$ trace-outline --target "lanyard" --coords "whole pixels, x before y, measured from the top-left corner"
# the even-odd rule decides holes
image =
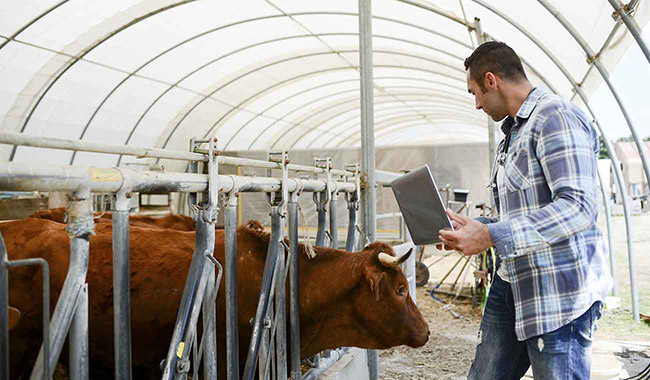
[[[498,146],[497,151],[498,152],[495,156],[490,176],[491,180],[487,185],[488,188],[495,188],[497,185],[497,175],[499,166],[504,166],[509,147],[510,140],[513,128],[511,128],[506,135],[501,141]]]

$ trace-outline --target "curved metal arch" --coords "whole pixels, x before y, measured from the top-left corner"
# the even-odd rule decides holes
[[[20,133],[23,133],[33,114],[49,91],[68,70],[76,63],[97,47],[112,37],[134,25],[149,18],[158,14],[174,8],[183,5],[196,1],[197,0],[181,0],[176,3],[155,10],[147,14],[134,19],[118,28],[97,41],[83,51],[80,55],[76,56],[66,63],[65,68],[58,73],[48,85],[45,90],[41,92],[20,129]],[[15,155],[17,146],[14,145],[8,161],[12,161]]]
[[[275,18],[279,18],[308,15],[312,15],[329,14],[336,15],[357,16],[352,13],[318,12],[301,12],[287,14],[266,16],[244,20],[222,26],[199,34],[179,43],[159,54],[127,76],[126,80],[151,62],[170,51],[175,49],[188,42],[216,31],[245,23]],[[198,71],[219,60],[234,53],[261,44],[254,44],[237,50],[209,62],[192,71],[174,84],[159,96],[144,112],[134,126],[126,139],[125,144],[128,144],[136,129],[143,118],[162,96],[178,85],[182,80],[186,79]],[[449,40],[471,49],[469,45],[465,44],[458,40],[439,32],[410,23],[399,20],[377,16],[375,18],[416,28]],[[327,33],[316,35],[310,34],[309,37],[327,35],[358,35],[358,33]],[[116,86],[99,105],[100,108],[124,81]],[[415,42],[382,35],[381,37],[407,42],[418,45],[426,46]],[[457,56],[439,49],[429,47],[430,49],[458,58]],[[83,136],[98,109],[97,109],[85,127],[80,138],[83,138]],[[117,166],[121,163],[122,155],[119,155]],[[74,152],[71,163],[74,159]]]
[[[381,137],[385,135],[400,129],[410,128],[422,126],[430,126],[434,128],[442,123],[439,122],[415,122],[415,123],[403,125],[404,124],[397,124],[385,126],[380,129],[376,129],[376,137]],[[343,146],[345,148],[349,148],[353,147],[360,142],[361,138],[359,136],[351,141],[352,142],[348,141],[349,138],[356,135],[348,135],[340,142],[345,142]],[[449,119],[444,119],[441,121],[451,123],[456,123],[460,124],[459,120]],[[474,136],[482,136],[478,132]]]
[[[379,121],[383,120],[382,117],[407,114],[409,109],[402,106],[396,106],[394,107],[387,107],[380,110],[375,109],[375,121]],[[350,117],[349,117],[344,120],[333,126],[330,130],[334,130],[347,123],[351,121],[359,120],[361,114],[356,114]],[[420,105],[417,110],[424,110],[425,113],[431,110],[438,109],[439,107],[435,105]],[[316,139],[308,144],[306,148],[309,149]],[[354,124],[348,126],[351,128]],[[332,137],[328,142],[333,140]],[[380,112],[382,111],[390,111],[388,112]]]
[[[380,109],[376,109],[374,113],[375,115],[375,121],[380,121],[382,117],[394,115],[403,114],[409,113],[410,109],[403,106],[395,106],[391,107],[387,107]],[[330,128],[328,128],[332,131],[338,129],[345,124],[351,121],[357,121],[360,117],[360,110],[358,109],[353,109],[338,116],[343,115],[349,113],[353,113],[353,115],[341,121]],[[431,104],[433,105],[419,105],[417,110],[424,110],[424,112],[439,108],[438,106]],[[306,145],[308,150],[315,141],[315,140]],[[351,127],[356,124],[351,124],[349,127]],[[355,111],[359,110],[359,113],[355,113]],[[324,124],[320,124],[319,127],[323,125]],[[388,103],[381,103],[384,104],[390,104]],[[328,122],[333,119],[329,119]],[[382,112],[387,111],[389,112]]]
[[[650,64],[650,51],[646,42],[642,34],[641,27],[637,24],[635,19],[628,12],[627,6],[622,5],[619,0],[609,0],[610,5],[614,8],[615,12],[619,14],[628,29],[635,39],[640,49],[641,49]],[[633,1],[629,2],[632,3]]]
[[[193,106],[175,126],[162,147],[165,147],[180,124],[201,102],[215,93],[222,88],[244,76],[267,67],[274,64],[286,62],[292,60],[311,56],[329,54],[337,54],[341,52],[323,52],[300,56],[295,56],[268,64],[243,74],[239,77],[232,80],[216,89],[205,98]],[[311,71],[310,73],[302,74],[298,76],[285,79],[285,80],[274,84],[256,93],[245,99],[235,106],[224,115],[216,121],[213,125],[203,137],[206,138],[211,134],[213,129],[217,126],[219,122],[232,113],[234,110],[239,109],[245,104],[257,96],[274,88],[296,80],[299,78],[308,76],[313,74]],[[444,77],[463,82],[465,81],[447,74],[429,70],[405,66],[389,65],[377,65],[374,67],[394,68],[398,68],[402,69],[406,68],[413,70],[427,72]],[[358,69],[358,66],[346,67],[336,69]],[[431,59],[425,59],[417,56],[415,57],[436,63],[436,61]],[[388,54],[400,54],[393,52],[388,52]],[[318,71],[318,73],[323,71]]]
[[[587,96],[577,84],[574,78],[553,54],[534,36],[526,29],[508,16],[481,0],[471,0],[493,13],[517,29],[538,47],[556,66],[563,74],[573,87],[580,97],[587,108],[602,137],[611,157],[617,185],[623,198],[623,204],[628,242],[628,256],[634,256],[631,240],[631,232],[629,220],[629,203],[624,186],[624,180],[621,172],[620,163],[612,146],[590,105]],[[637,312],[634,317],[638,317]]]
[[[332,136],[325,144],[326,145],[328,144],[335,139],[339,135],[334,135],[336,136]],[[381,104],[396,103],[398,102],[381,102],[383,103],[378,103]],[[427,102],[427,100],[425,99],[420,99],[422,100],[418,100],[418,102]],[[350,112],[355,111],[355,109],[351,109],[346,112]],[[470,115],[470,117],[473,117],[473,115]],[[352,127],[353,126],[349,127],[352,128]],[[433,103],[432,101],[431,103]],[[397,108],[396,106],[395,108]],[[355,117],[356,119],[356,116]]]
[[[442,93],[448,96],[455,97],[456,95],[447,92],[434,89],[430,88],[414,86],[385,86],[386,89],[391,88],[400,88],[419,89],[427,91],[433,91],[437,93]],[[459,104],[463,103],[467,100],[467,105],[473,106],[473,102],[470,99],[465,99],[459,98]],[[308,135],[312,131],[307,131],[302,134],[294,144],[294,145],[303,138]],[[324,130],[321,134],[314,139],[315,140],[322,137],[326,133]],[[307,145],[311,146],[313,142]],[[292,144],[291,148],[294,146]]]
[[[11,41],[13,41],[18,35],[38,21],[42,18],[56,9],[60,6],[64,4],[70,0],[63,0],[56,4],[55,4],[31,20],[16,31],[12,35],[8,36],[7,40],[0,44],[0,50]]]
[[[243,132],[247,126],[249,124],[259,116],[264,114],[273,108],[286,101],[314,90],[333,85],[350,82],[358,83],[358,79],[349,79],[327,83],[312,87],[290,95],[274,103],[263,110],[257,115],[247,122],[239,129],[235,133],[224,146],[222,150],[227,150],[230,143],[238,133]],[[449,84],[442,82],[424,79],[425,78],[409,77],[398,77],[390,76],[388,77],[375,77],[375,80],[393,79],[404,80],[409,80],[422,82],[435,84],[450,87],[450,88],[460,90],[464,92],[465,90],[460,87],[455,87]],[[283,115],[280,119],[284,119]],[[453,94],[449,92],[448,94]]]
[[[354,97],[338,103],[329,106],[314,113],[309,114],[307,118],[300,120],[304,121],[319,114],[340,106],[352,103],[356,103],[355,106],[347,110],[339,112],[338,115],[353,111],[359,107],[356,105],[360,99],[358,97]],[[285,134],[289,133],[296,127],[302,125],[299,123],[294,123],[292,126],[283,131],[283,133],[275,140],[271,146],[271,149],[274,149],[275,147]],[[396,99],[395,95],[391,94],[381,94],[379,95],[375,95],[375,99],[380,98],[385,98],[389,97],[395,99],[395,100],[388,102],[375,102],[375,104],[394,103],[403,103],[404,100]],[[455,109],[460,112],[466,111],[459,107],[455,107],[455,104],[449,102],[448,106],[453,109]],[[399,94],[402,96],[417,95],[416,92],[412,94]],[[309,128],[310,131],[312,131],[316,128]]]
[[[262,70],[275,65],[284,63],[299,59],[323,55],[338,55],[342,53],[350,53],[359,52],[355,48],[348,50],[342,50],[336,51],[311,53],[298,56],[294,56],[269,63],[246,72],[220,86],[208,94],[208,98],[222,89],[248,75]],[[446,63],[438,61],[434,59],[426,58],[412,54],[387,50],[374,50],[373,53],[381,53],[409,57],[419,59],[450,68],[452,70],[464,73],[464,71]],[[208,131],[204,138],[208,136],[217,125],[234,110],[239,108],[244,104],[270,89],[293,80],[293,77],[278,83],[259,92],[245,99],[227,113],[218,119]],[[175,130],[184,120],[204,99],[195,105],[183,116],[174,129]],[[447,74],[437,73],[443,75],[452,79],[464,82],[464,79],[459,79]]]
[[[453,120],[459,122],[465,122],[468,124],[474,124],[471,120],[467,119],[451,114],[440,113],[436,113],[435,115],[445,115],[446,120]],[[375,136],[378,136],[378,132],[384,129],[386,124],[393,125],[397,125],[401,122],[390,124],[390,122],[395,120],[390,119],[382,121],[381,123],[375,123]],[[345,140],[353,136],[357,136],[357,139],[354,139],[355,142],[361,140],[360,134],[360,130],[354,128],[351,133],[345,134]],[[413,115],[414,116],[407,117],[405,121],[409,121],[416,120],[424,118]],[[479,126],[484,120],[482,119],[474,121],[478,121],[477,126]],[[430,124],[436,124],[436,122],[429,121]],[[431,115],[434,115],[432,112]]]
[[[401,128],[393,129],[386,131],[382,134],[380,138],[385,139],[393,134],[398,133],[400,129],[406,128],[411,129],[419,128],[427,126],[436,127],[435,125],[421,123],[419,124],[411,124],[407,126],[401,126]],[[403,138],[391,139],[393,143],[390,145],[411,145],[412,141],[402,137]],[[469,133],[466,131],[461,134],[459,132],[458,136],[471,136],[480,138],[484,138],[484,133]],[[447,132],[445,136],[450,136],[455,134],[452,132]],[[441,135],[440,138],[444,138]],[[478,142],[476,141],[470,141],[473,142]],[[349,146],[352,147],[353,145]]]

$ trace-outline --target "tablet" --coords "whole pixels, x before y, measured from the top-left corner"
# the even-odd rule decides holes
[[[414,243],[419,245],[440,243],[439,230],[446,228],[454,230],[450,220],[445,210],[446,208],[427,164],[400,177],[392,182],[391,186],[404,219]]]

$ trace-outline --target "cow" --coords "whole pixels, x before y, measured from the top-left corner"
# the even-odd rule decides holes
[[[317,256],[308,258],[304,244],[299,247],[300,358],[307,358],[323,350],[344,346],[379,349],[402,345],[421,347],[428,341],[429,328],[409,294],[407,281],[390,246],[382,242],[375,242],[356,252],[314,246]],[[195,243],[195,232],[130,226],[132,360],[134,378],[145,379],[160,377],[159,363],[166,355]],[[89,348],[93,378],[111,378],[113,365],[112,250],[111,224],[97,224],[95,235],[90,236],[90,253],[87,279],[89,296]],[[59,295],[69,263],[69,238],[62,224],[47,219],[28,218],[0,224],[0,232],[4,239],[10,260],[42,256],[50,265],[52,308]],[[23,370],[33,366],[41,338],[41,293],[42,279],[38,267],[11,268],[9,275],[9,303],[21,313],[20,319],[10,333],[12,370],[13,379]],[[258,222],[250,222],[237,229],[238,259],[238,309],[240,371],[243,369],[252,332],[250,321],[255,315],[270,236]],[[219,378],[225,378],[225,292],[222,280],[216,305]],[[224,266],[224,230],[216,230],[214,256]]]
[[[178,214],[168,214],[161,216],[138,215],[136,214],[129,217],[129,225],[147,228],[165,228],[183,231],[195,231],[195,226],[194,220],[190,217]],[[66,208],[57,208],[37,211],[28,218],[35,218],[46,219],[61,223],[66,223]],[[112,212],[105,212],[103,213],[94,213],[95,223],[112,223]],[[223,225],[216,225],[216,229],[223,229]]]

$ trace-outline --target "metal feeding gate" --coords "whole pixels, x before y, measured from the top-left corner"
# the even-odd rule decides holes
[[[44,274],[43,344],[30,379],[52,378],[66,335],[70,342],[70,379],[88,379],[88,297],[86,279],[89,257],[89,235],[94,229],[91,193],[112,193],[114,208],[112,216],[113,255],[115,379],[131,379],[131,361],[129,227],[128,201],[133,192],[186,192],[195,220],[195,247],[167,355],[161,363],[162,379],[186,379],[191,367],[195,379],[203,356],[203,376],[211,380],[217,377],[215,318],[215,302],[223,272],[225,272],[227,378],[251,380],[258,374],[263,379],[314,379],[347,350],[342,349],[326,352],[321,363],[318,356],[311,361],[315,367],[301,375],[298,297],[298,196],[303,192],[313,192],[318,212],[318,228],[316,245],[324,245],[328,235],[331,247],[338,247],[336,205],[338,194],[344,192],[350,216],[345,250],[352,251],[358,248],[356,236],[360,186],[358,164],[346,165],[344,170],[333,169],[329,158],[315,160],[314,167],[290,164],[287,152],[271,153],[268,161],[252,160],[219,155],[216,139],[190,141],[190,152],[184,152],[92,143],[70,140],[33,137],[5,133],[0,135],[0,143],[16,143],[19,138],[22,145],[184,160],[190,161],[190,173],[169,173],[113,168],[6,163],[0,163],[0,189],[20,191],[66,191],[72,194],[67,209],[71,264],[51,321],[49,317],[49,268],[44,259],[8,261],[4,244],[0,244],[0,360],[4,378],[9,376],[8,344],[8,268],[20,265],[42,265]],[[271,212],[271,235],[244,373],[239,373],[239,352],[237,312],[237,194],[243,192],[264,192]],[[225,220],[225,263],[219,263],[213,256],[218,195],[222,195]],[[219,164],[264,168],[268,169],[270,177],[250,177],[219,174]],[[287,323],[285,283],[288,276],[290,317]],[[290,171],[311,173],[312,178],[289,178]],[[201,311],[204,329],[201,339],[197,339],[197,325]],[[284,242],[285,219],[288,219],[289,245]],[[270,178],[271,169],[281,169],[281,178]],[[287,360],[287,338],[292,344]],[[200,149],[201,144],[208,144],[208,149]],[[286,336],[288,322],[291,336]]]

